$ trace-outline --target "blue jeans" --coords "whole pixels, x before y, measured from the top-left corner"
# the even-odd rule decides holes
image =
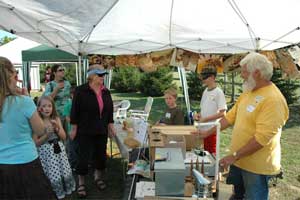
[[[229,175],[226,181],[227,184],[233,184],[234,188],[234,199],[256,200],[268,200],[269,198],[269,193],[268,182],[271,177],[272,176],[266,175],[262,175],[253,173],[242,169],[231,164],[230,168]]]

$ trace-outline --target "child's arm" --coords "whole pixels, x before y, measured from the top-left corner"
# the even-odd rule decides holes
[[[35,134],[33,134],[33,139],[36,145],[36,146],[40,146],[46,142],[48,138],[49,135],[46,131],[45,129],[45,134],[41,136],[39,136]]]
[[[54,119],[56,120],[51,120],[51,122],[55,130],[55,132],[61,140],[66,140],[66,134],[62,126],[61,122],[59,118]]]
[[[200,118],[200,122],[207,122],[218,119],[224,117],[226,113],[226,109],[222,109],[224,110],[221,110],[215,114],[208,116],[205,118],[204,117]]]

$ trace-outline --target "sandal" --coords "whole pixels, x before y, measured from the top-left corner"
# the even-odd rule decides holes
[[[100,191],[106,189],[106,185],[104,181],[100,179],[97,179],[95,180],[96,186]]]
[[[79,198],[86,198],[87,195],[85,185],[83,184],[81,185],[79,185],[77,189],[77,194]]]

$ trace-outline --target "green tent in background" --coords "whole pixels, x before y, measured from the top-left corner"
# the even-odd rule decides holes
[[[77,56],[59,49],[46,46],[47,45],[41,45],[27,50],[23,50],[22,53],[22,60],[26,62],[76,62],[78,61],[78,57]]]
[[[44,45],[41,45],[27,50],[23,50],[22,53],[22,60],[23,86],[26,87],[30,92],[30,73],[31,63],[34,62],[78,62],[78,57],[74,55],[64,51]]]

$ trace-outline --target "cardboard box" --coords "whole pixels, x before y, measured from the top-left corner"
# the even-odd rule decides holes
[[[165,148],[180,148],[182,152],[183,158],[184,159],[185,159],[186,153],[186,146],[185,137],[180,135],[174,135],[176,136],[170,135],[168,135],[165,140]]]
[[[185,140],[186,150],[189,151],[194,148],[203,146],[203,139],[201,139],[195,135],[192,135],[191,132],[196,130],[195,126],[190,126],[192,125],[187,126],[169,125],[167,126],[152,126],[150,133],[155,132],[154,136],[159,137],[163,143],[164,144],[159,144],[159,142],[155,142],[157,143],[156,146],[165,144],[165,142],[163,141],[164,135],[165,137],[172,136],[184,136],[185,138]]]

